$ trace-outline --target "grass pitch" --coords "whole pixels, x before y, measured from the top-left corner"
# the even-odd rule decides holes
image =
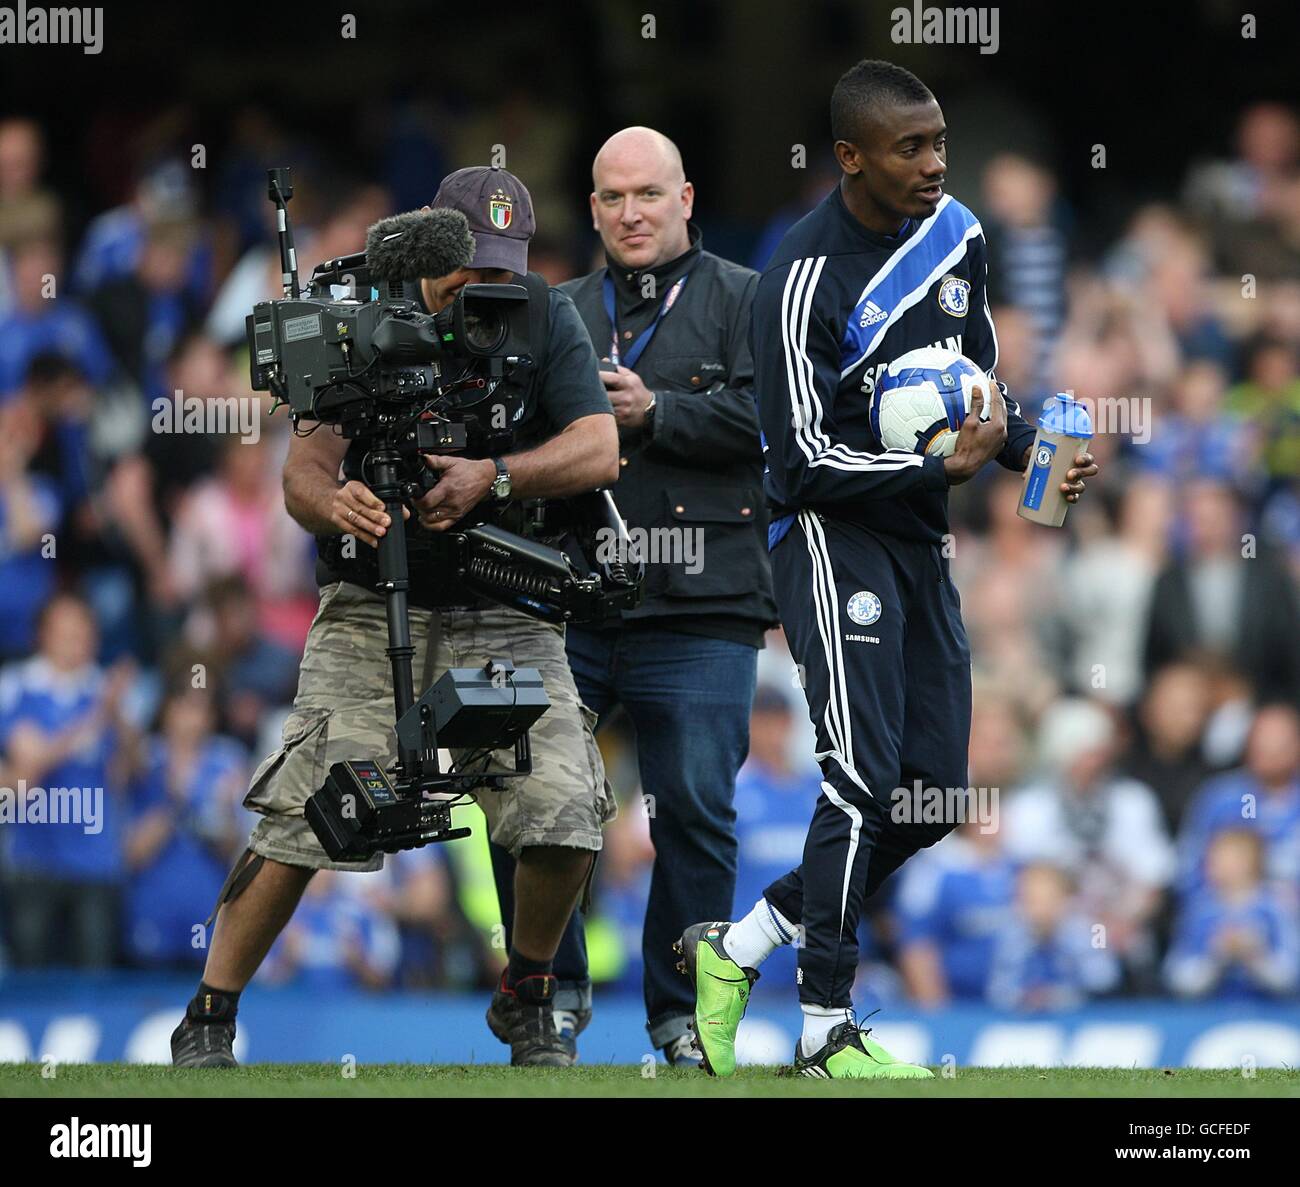
[[[1262,1068],[1249,1078],[1237,1070],[1051,1068],[956,1068],[932,1081],[818,1081],[777,1076],[775,1068],[745,1067],[732,1080],[716,1080],[702,1073],[655,1065],[652,1076],[639,1065],[588,1065],[565,1070],[511,1068],[499,1065],[437,1066],[411,1064],[356,1065],[354,1077],[345,1075],[343,1067],[323,1064],[254,1064],[237,1069],[181,1070],[163,1066],[119,1064],[61,1065],[43,1076],[41,1063],[0,1065],[0,1097],[516,1097],[675,1098],[836,1097],[947,1098],[970,1097],[1134,1097],[1156,1099],[1196,1097],[1231,1098],[1300,1097],[1300,1072]]]

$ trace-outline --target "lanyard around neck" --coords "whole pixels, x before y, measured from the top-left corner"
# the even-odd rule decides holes
[[[637,338],[620,358],[614,283],[607,268],[603,283],[604,304],[612,330],[612,341],[609,360],[616,365],[623,365],[632,370],[652,338],[660,323],[677,299],[688,278],[689,273],[679,278],[668,291],[654,320]]]

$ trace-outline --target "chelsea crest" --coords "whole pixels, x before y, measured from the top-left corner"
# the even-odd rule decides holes
[[[951,275],[944,278],[940,286],[937,299],[940,307],[944,312],[954,317],[965,317],[969,306],[970,281]]]
[[[873,593],[869,591],[859,591],[851,596],[847,605],[847,612],[852,621],[863,626],[871,625],[880,618],[882,609],[880,599]]]

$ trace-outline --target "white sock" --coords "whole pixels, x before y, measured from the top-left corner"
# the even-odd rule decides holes
[[[765,898],[760,898],[750,912],[741,920],[730,927],[722,939],[724,950],[742,968],[757,968],[779,946],[793,942],[798,929],[769,904]]]
[[[823,1007],[801,1004],[801,1010],[803,1014],[803,1029],[801,1039],[802,1054],[806,1057],[810,1057],[826,1044],[830,1031],[843,1022],[853,1020],[852,1010],[848,1008]]]

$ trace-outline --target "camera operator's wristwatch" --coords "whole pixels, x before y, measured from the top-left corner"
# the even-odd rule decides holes
[[[502,458],[492,458],[493,463],[496,469],[496,475],[490,486],[490,493],[495,502],[503,503],[509,499],[512,489],[512,480],[508,468]]]

